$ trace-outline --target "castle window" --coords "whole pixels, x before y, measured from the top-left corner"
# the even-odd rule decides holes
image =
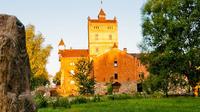
[[[140,79],[144,79],[144,73],[142,71],[140,74],[139,72],[139,77]]]
[[[112,40],[112,35],[110,33],[109,38],[109,40]]]
[[[114,75],[114,79],[118,79],[118,74],[116,72]]]
[[[70,62],[70,66],[74,66],[76,64],[74,62]]]
[[[98,36],[100,35],[96,34],[95,36],[95,40],[98,40]]]
[[[73,75],[75,74],[74,70],[70,70],[70,74]]]
[[[100,49],[96,48],[96,52],[100,51],[98,50]]]
[[[114,63],[114,67],[117,67],[118,65],[118,63],[115,59]]]

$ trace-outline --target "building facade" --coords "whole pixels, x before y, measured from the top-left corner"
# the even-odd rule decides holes
[[[94,61],[93,66],[93,75],[96,81],[95,90],[95,94],[107,94],[107,84],[111,83],[114,89],[114,92],[119,93],[132,93],[137,91],[137,85],[142,79],[147,77],[148,73],[144,65],[141,64],[137,54],[131,54],[127,53],[127,49],[125,47],[123,51],[118,49],[118,25],[116,17],[112,19],[106,19],[106,13],[101,9],[98,15],[98,19],[92,19],[88,16],[88,49],[66,49],[64,42],[61,38],[59,45],[59,59],[61,66],[61,73],[62,71],[61,80],[61,86],[58,90],[61,94],[65,96],[74,95],[78,95],[78,88],[73,78],[74,73],[75,69],[75,64],[79,59],[84,58],[88,58]]]

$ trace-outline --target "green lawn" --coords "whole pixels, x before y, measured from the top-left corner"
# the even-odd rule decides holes
[[[76,105],[72,105],[72,108],[70,109],[65,109],[61,108],[57,109],[48,108],[40,109],[39,112],[200,112],[200,98],[188,98],[180,97],[178,98],[170,98],[152,99],[151,98],[145,99],[137,99],[121,100],[109,101],[105,102],[91,103]]]

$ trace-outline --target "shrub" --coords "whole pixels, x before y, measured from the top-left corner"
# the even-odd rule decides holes
[[[47,99],[42,95],[41,94],[37,94],[34,98],[34,102],[35,102],[37,108],[43,108],[47,107],[48,103],[47,104]]]
[[[107,93],[108,95],[112,95],[113,94],[113,90],[112,83],[109,83],[107,86]]]
[[[71,108],[71,105],[68,99],[69,98],[63,97],[57,97],[55,98],[54,98],[49,101],[49,105],[53,107],[54,108],[60,107],[67,108]]]
[[[90,100],[82,96],[77,96],[79,97],[74,97],[76,98],[72,100],[71,103],[72,104],[81,104],[89,102]]]
[[[112,95],[107,95],[107,99],[110,100],[119,100],[126,99],[130,99],[134,96],[132,96],[128,94],[116,94]]]
[[[92,102],[100,102],[101,100],[99,95],[95,95],[92,99]]]

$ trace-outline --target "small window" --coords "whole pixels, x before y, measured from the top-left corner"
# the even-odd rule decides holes
[[[98,36],[100,35],[96,34],[95,36],[95,40],[98,40]]]
[[[112,35],[110,33],[109,38],[109,40],[112,40]]]
[[[96,52],[99,52],[99,50],[100,49],[96,48]]]
[[[74,66],[76,64],[74,62],[70,62],[70,66]]]
[[[139,72],[139,77],[140,79],[144,79],[144,73],[142,71],[140,74]]]
[[[75,74],[74,70],[70,70],[70,74],[73,75]]]
[[[114,75],[114,79],[118,79],[118,74],[116,72]]]
[[[114,61],[114,67],[117,67],[118,65],[117,61]]]

